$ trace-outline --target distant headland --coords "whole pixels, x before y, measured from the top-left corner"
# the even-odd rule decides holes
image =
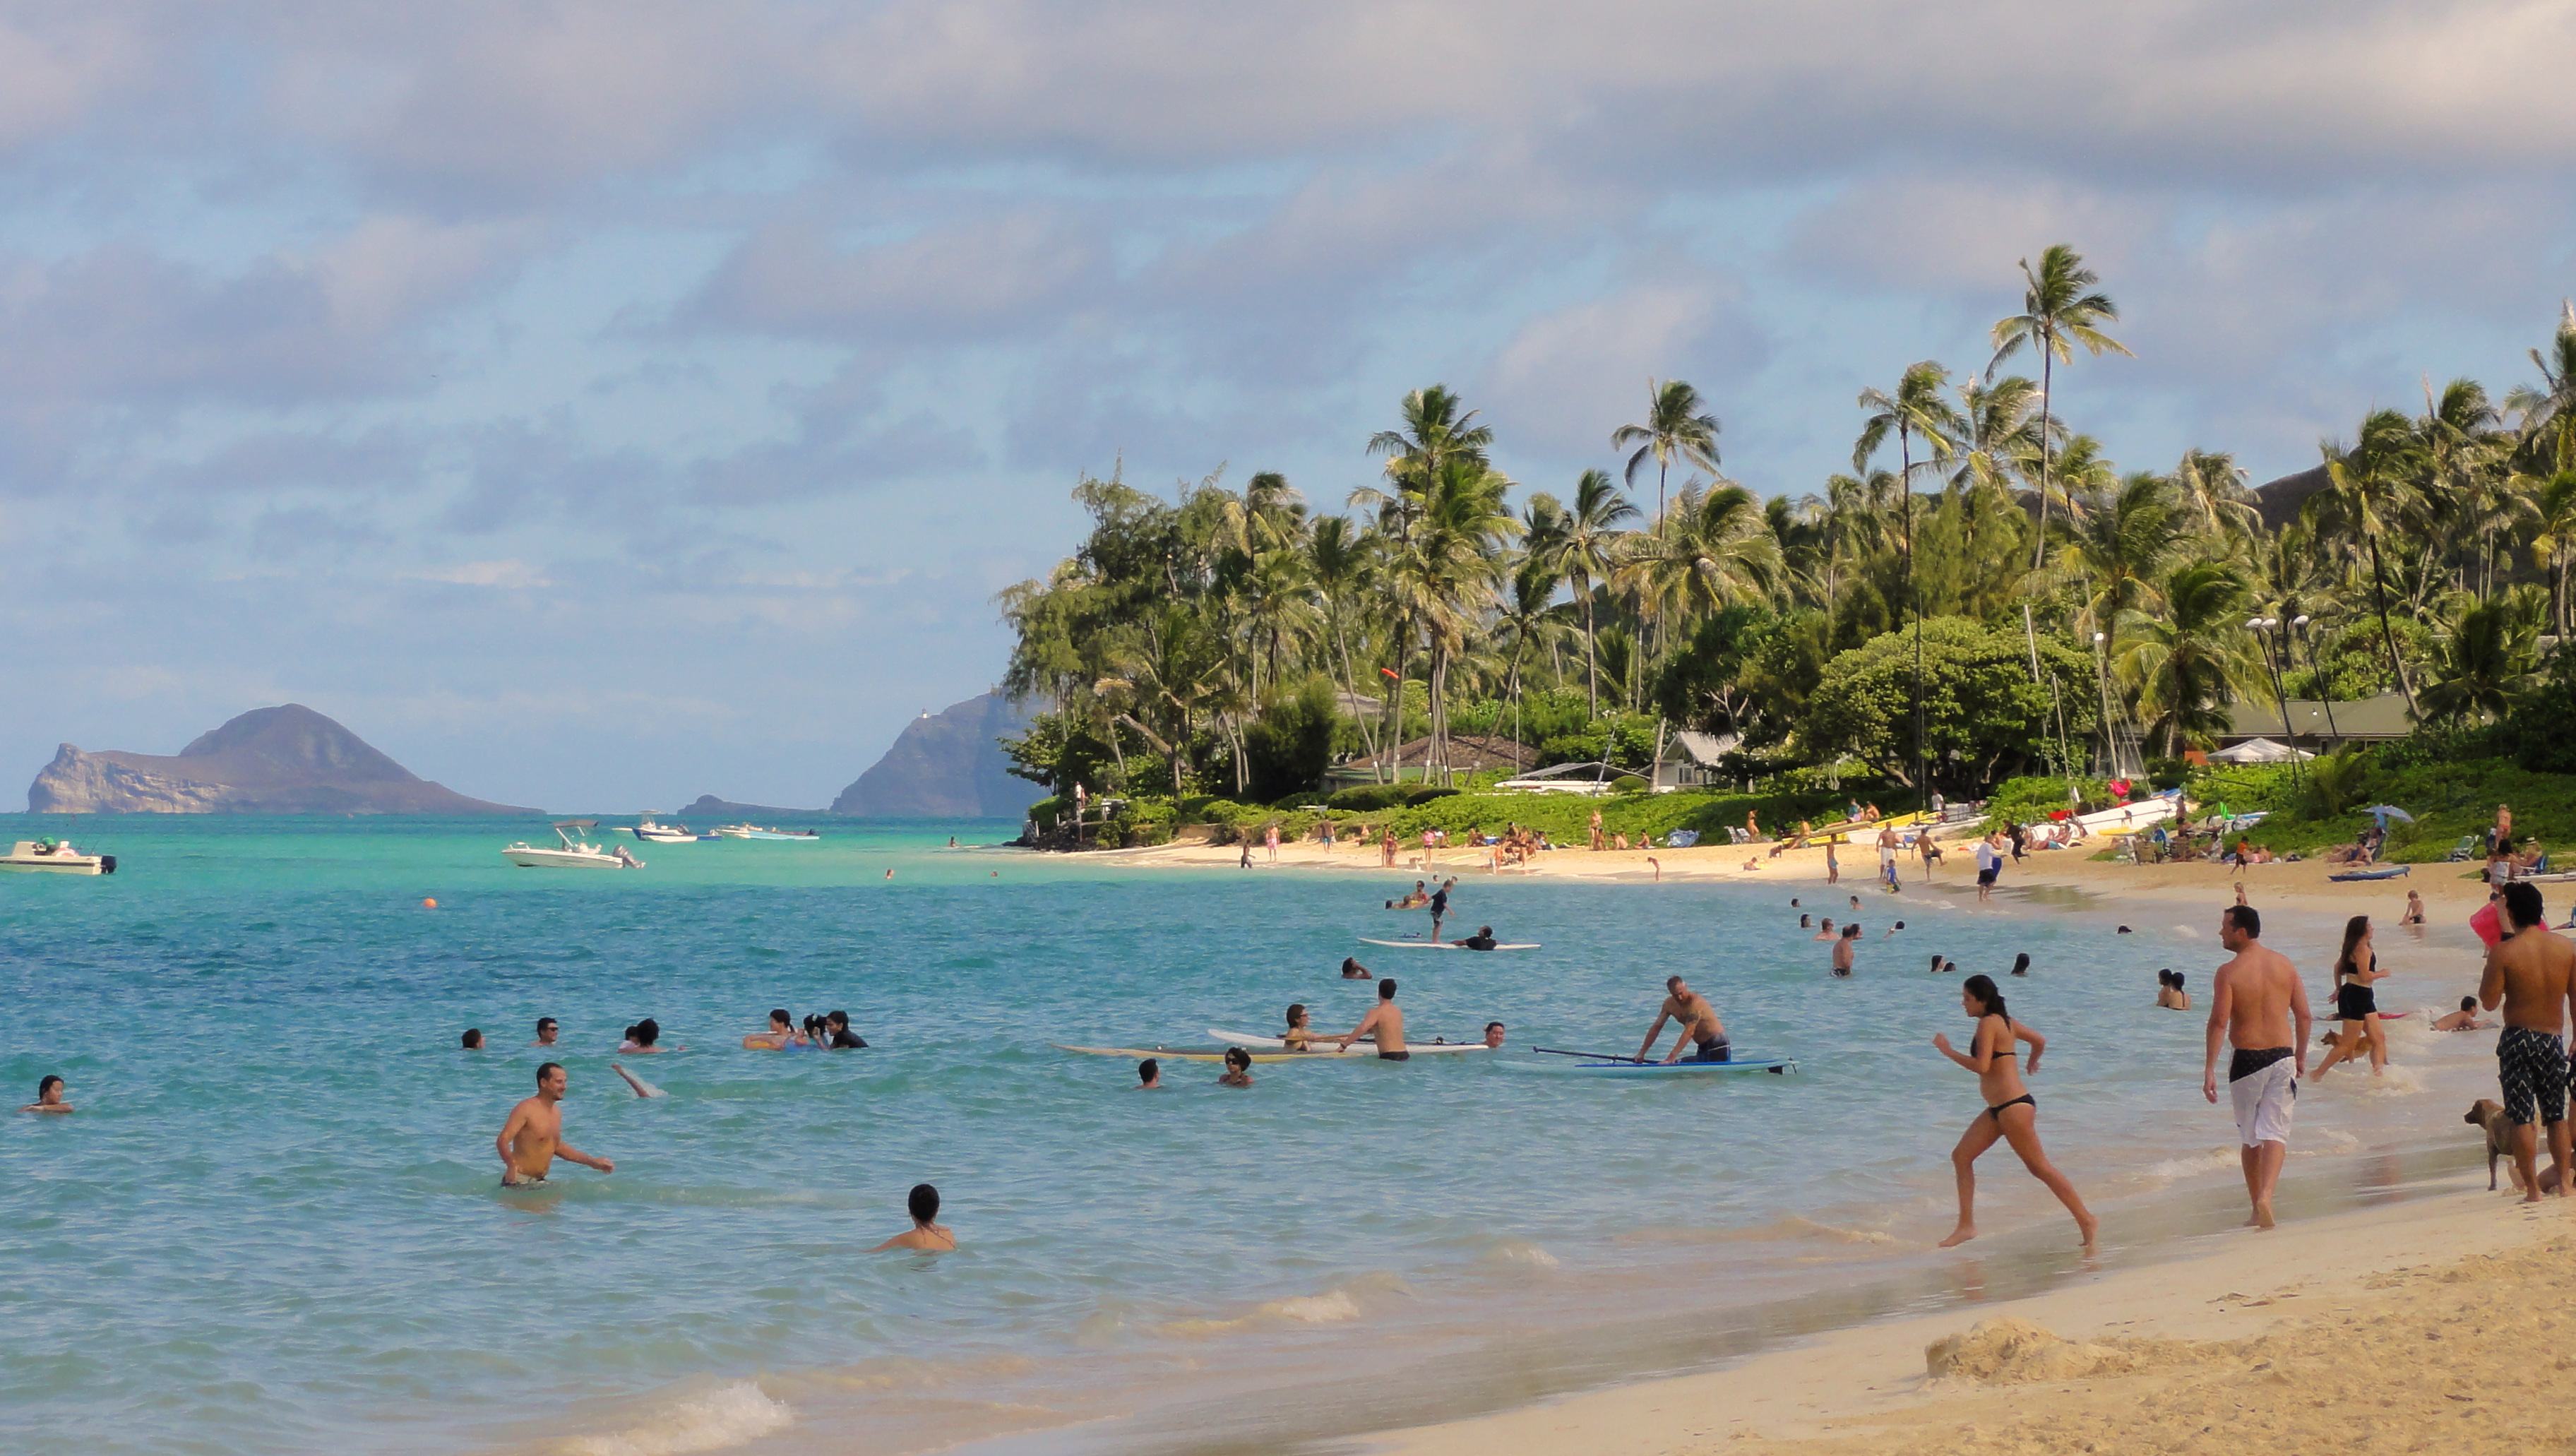
[[[543,811],[470,798],[416,776],[332,719],[299,704],[289,704],[242,713],[169,757],[111,750],[88,752],[66,742],[29,788],[28,806],[31,813],[274,813],[528,815]]]

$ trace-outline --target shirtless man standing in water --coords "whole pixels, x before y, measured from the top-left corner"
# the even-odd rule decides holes
[[[2235,905],[2223,911],[2219,936],[2222,947],[2236,954],[2216,970],[2205,1041],[2204,1094],[2214,1104],[2218,1098],[2216,1066],[2222,1039],[2234,1047],[2229,1074],[2230,1096],[2240,1135],[2241,1161],[2252,1207],[2248,1227],[2274,1228],[2272,1198],[2280,1176],[2295,1105],[2297,1079],[2303,1075],[2312,1015],[2300,977],[2288,959],[2259,944],[2260,915],[2252,906]]]
[[[1409,1061],[1409,1051],[1405,1048],[1403,1014],[1394,1002],[1399,985],[1392,979],[1381,979],[1378,983],[1379,1000],[1352,1032],[1332,1039],[1345,1049],[1354,1041],[1373,1036],[1379,1060]]]
[[[516,1104],[496,1139],[496,1149],[504,1165],[503,1186],[518,1186],[545,1182],[554,1157],[559,1156],[605,1174],[614,1172],[612,1161],[582,1153],[563,1141],[560,1104],[568,1085],[568,1076],[559,1062],[543,1062],[536,1072],[537,1094]]]
[[[2512,1124],[2511,1149],[2530,1202],[2538,1202],[2544,1186],[2564,1197],[2568,1192],[2572,1131],[2564,1116],[2569,1064],[2561,1040],[2565,1013],[2576,988],[2576,947],[2546,928],[2543,898],[2536,885],[2516,880],[2505,885],[2500,904],[2511,934],[2489,951],[2478,996],[2485,1009],[2503,1009],[2497,1052],[2505,1115]],[[2545,1125],[2554,1164],[2545,1178],[2536,1167],[2538,1135],[2534,1121]]]
[[[1731,1061],[1731,1044],[1722,1023],[1707,1001],[1689,988],[1680,976],[1667,977],[1668,994],[1635,1059],[1644,1063],[1668,1019],[1677,1023],[1678,1034],[1672,1052],[1663,1059],[1667,1064],[1678,1060],[1686,1049],[1695,1047],[1694,1060],[1709,1062]]]

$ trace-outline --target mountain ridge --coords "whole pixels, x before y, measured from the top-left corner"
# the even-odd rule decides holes
[[[418,777],[334,720],[299,703],[246,711],[196,738],[175,755],[151,755],[118,750],[85,751],[64,742],[27,793],[30,813],[395,813],[481,815],[535,815],[544,811],[474,799]]]

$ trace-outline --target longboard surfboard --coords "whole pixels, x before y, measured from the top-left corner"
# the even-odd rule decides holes
[[[1286,1050],[1286,1043],[1282,1039],[1255,1034],[1210,1028],[1207,1033],[1221,1042],[1254,1050]],[[1461,1043],[1407,1041],[1406,1048],[1410,1053],[1427,1054],[1480,1052],[1492,1050],[1481,1041]],[[1355,1056],[1374,1055],[1374,1038],[1355,1042],[1345,1054]],[[1335,1051],[1324,1049],[1306,1055],[1335,1055]]]
[[[1360,937],[1361,943],[1390,948],[1425,949],[1463,951],[1472,948],[1450,942],[1422,940],[1390,940]],[[1542,948],[1539,943],[1497,943],[1492,950],[1517,950]]]

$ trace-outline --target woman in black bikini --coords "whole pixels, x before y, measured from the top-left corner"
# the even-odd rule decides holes
[[[2099,1221],[2087,1210],[2068,1179],[2047,1158],[2036,1134],[2035,1100],[2024,1088],[2015,1055],[2017,1041],[2028,1041],[2032,1048],[2026,1070],[2034,1074],[2046,1044],[2043,1037],[2010,1017],[1994,980],[1980,973],[1962,984],[1962,1006],[1978,1022],[1967,1054],[1953,1049],[1944,1033],[1934,1036],[1934,1047],[1962,1067],[1977,1073],[1987,1105],[1963,1134],[1952,1155],[1959,1201],[1959,1224],[1939,1247],[1953,1247],[1977,1236],[1972,1211],[1975,1180],[1974,1161],[1998,1140],[2007,1141],[2031,1174],[2047,1186],[2077,1221],[2086,1253],[2094,1250]]]
[[[2380,1025],[2372,984],[2386,976],[2376,966],[2369,916],[2354,916],[2349,920],[2334,970],[2336,1016],[2341,1025],[2335,1049],[2314,1071],[2318,1078],[2339,1062],[2359,1058],[2366,1043],[2374,1075],[2379,1075],[2387,1062],[2387,1046]]]

